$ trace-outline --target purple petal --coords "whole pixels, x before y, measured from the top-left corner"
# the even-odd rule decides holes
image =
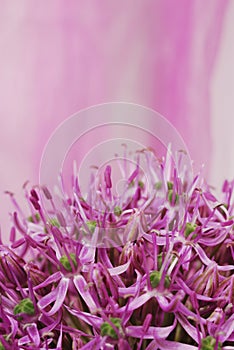
[[[88,285],[86,281],[83,276],[79,275],[80,276],[75,276],[73,280],[76,288],[80,295],[83,299],[87,305],[89,307],[90,311],[95,313],[97,309],[97,307],[88,289]]]
[[[198,330],[188,322],[187,318],[181,314],[177,313],[176,317],[179,322],[181,325],[190,336],[193,339],[198,343],[199,342],[198,335]],[[199,331],[200,335],[200,340],[202,337],[202,335]]]
[[[65,308],[73,315],[82,320],[88,324],[97,328],[98,330],[103,322],[102,318],[99,317],[95,315],[81,311],[73,309],[65,305]]]
[[[177,305],[180,299],[181,299],[180,295],[177,294],[175,297],[174,296],[170,302],[169,303],[165,296],[159,295],[157,295],[156,298],[162,310],[166,312],[172,312],[176,311],[177,307]]]
[[[27,335],[22,337],[18,340],[18,345],[20,346],[30,343],[31,341],[30,337]]]
[[[127,271],[128,268],[131,262],[131,260],[128,261],[128,262],[122,265],[111,268],[108,269],[109,272],[111,276],[114,276],[119,275]]]
[[[222,222],[221,225],[223,227],[229,226],[232,226],[234,222],[233,220],[229,220],[225,222]]]
[[[40,343],[40,337],[37,327],[35,323],[33,323],[27,327],[27,331],[32,342],[38,347],[39,347]]]
[[[135,296],[137,292],[137,287],[135,286],[132,286],[123,288],[122,287],[118,288],[119,296],[125,298],[131,296]]]
[[[34,287],[34,290],[36,290],[40,288],[43,288],[49,285],[49,284],[58,282],[59,280],[63,276],[61,272],[59,271],[57,272],[45,279],[45,281]]]
[[[196,251],[198,254],[201,260],[205,265],[209,266],[213,265],[217,266],[217,269],[221,271],[227,271],[234,270],[234,265],[227,265],[221,266],[216,264],[211,260],[209,259],[203,250],[198,244],[194,244],[193,246]]]
[[[79,258],[82,265],[89,264],[89,263],[93,263],[95,258],[96,249],[93,247],[88,247],[84,245],[81,250]]]
[[[218,200],[213,196],[215,195],[213,195],[209,192],[204,192],[204,194],[205,198],[213,202],[216,202]]]
[[[155,341],[155,347],[148,348],[145,350],[154,350],[159,348],[161,350],[198,350],[197,346],[194,346],[182,343],[172,341],[162,340],[159,340]]]
[[[49,316],[55,313],[61,306],[65,298],[69,283],[69,279],[65,278],[62,278],[58,286],[58,287],[53,290],[48,294],[41,298],[38,302],[38,307],[41,309],[43,309],[55,301],[55,302],[52,308],[49,313],[45,313]]]
[[[221,342],[228,341],[230,336],[231,336],[234,331],[234,313],[221,327],[219,332],[220,332],[219,338]]]
[[[11,326],[11,331],[12,337],[15,337],[18,331],[18,324],[17,320],[13,319],[15,318],[9,317],[9,319]]]
[[[60,327],[60,333],[57,344],[56,350],[62,350],[62,341],[63,335],[62,324]]]
[[[47,314],[49,316],[54,315],[62,306],[66,296],[69,284],[69,279],[67,278],[62,278],[58,286],[57,291],[57,296],[54,304],[52,308]]]
[[[153,297],[155,296],[155,292],[148,292],[132,300],[127,307],[128,312],[129,311],[132,311],[138,308],[144,304]],[[126,308],[126,306],[125,306],[118,310],[120,310],[124,312]]]
[[[173,325],[166,327],[149,327],[147,331],[146,332],[143,326],[128,326],[126,329],[126,331],[127,335],[132,337],[146,339],[156,339],[154,338],[164,339],[169,336],[169,335],[173,330],[175,327],[177,322],[175,321]]]
[[[82,350],[100,350],[102,345],[103,345],[103,339],[100,337],[95,337],[95,338],[79,349]]]
[[[223,233],[222,235],[222,231],[218,230],[218,235],[215,237],[209,237],[211,238],[206,237],[202,238],[204,237],[199,238],[199,243],[208,246],[213,246],[213,247],[219,244],[223,241],[224,241],[228,233],[227,231],[223,231]]]
[[[50,293],[49,293],[43,297],[39,300],[37,305],[38,305],[39,308],[42,309],[46,307],[56,299],[57,293],[57,289],[52,290]]]
[[[185,294],[191,295],[195,292],[191,290],[181,278],[178,278],[177,280],[177,284],[187,293]],[[216,301],[221,300],[223,299],[222,295],[221,297],[214,298],[216,297],[210,297],[200,294],[196,293],[196,297],[198,300],[207,301]]]
[[[47,326],[41,329],[40,330],[40,334],[43,338],[44,336],[44,335],[49,333],[55,329],[57,327],[61,320],[62,316],[62,311],[59,310],[58,315],[57,313],[56,318],[49,318],[44,314],[43,313],[40,319],[40,321],[44,324],[48,324]]]

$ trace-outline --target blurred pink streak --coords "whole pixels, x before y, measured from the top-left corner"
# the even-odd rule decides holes
[[[73,1],[57,0],[34,2],[26,0],[12,3],[0,0],[0,74],[1,78],[0,87],[1,102],[0,107],[1,127],[0,136],[0,191],[11,189],[17,193],[25,180],[30,179],[32,183],[38,181],[39,161],[45,144],[55,127],[66,118],[82,108],[99,103],[113,101],[135,102],[155,109],[171,121],[182,135],[198,168],[204,161],[209,168],[209,156],[212,149],[210,129],[210,103],[209,88],[216,55],[219,45],[224,15],[229,1],[217,0],[175,1],[171,0],[121,1]],[[4,224],[8,206],[1,195],[2,207],[0,219]]]

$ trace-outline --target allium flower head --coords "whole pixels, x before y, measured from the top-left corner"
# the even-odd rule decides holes
[[[199,174],[191,182],[185,169],[180,170],[168,153],[166,159],[158,160],[150,150],[142,150],[135,155],[135,164],[122,169],[125,179],[123,192],[115,194],[113,188],[113,170],[109,164],[97,179],[91,174],[90,190],[85,198],[81,193],[77,177],[73,175],[73,188],[70,196],[61,188],[59,207],[53,193],[46,187],[35,187],[30,190],[24,187],[29,212],[24,213],[10,193],[15,209],[11,216],[10,244],[0,243],[0,349],[75,349],[92,350],[119,349],[152,350],[156,349],[203,350],[234,349],[234,251],[233,182],[224,181],[221,199],[217,199]],[[141,162],[145,163],[142,173]]]

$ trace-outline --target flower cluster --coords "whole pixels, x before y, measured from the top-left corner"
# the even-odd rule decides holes
[[[107,166],[98,181],[91,175],[90,190],[85,199],[81,193],[77,178],[73,176],[73,187],[71,195],[60,195],[59,206],[47,187],[24,188],[28,206],[28,214],[24,213],[18,205],[13,195],[9,193],[16,211],[11,215],[12,226],[8,245],[0,241],[0,349],[67,349],[98,350],[102,349],[191,350],[196,349],[207,350],[234,349],[234,247],[233,192],[234,182],[225,181],[222,190],[221,200],[217,200],[200,175],[189,181],[185,170],[181,176],[170,155],[159,161],[150,150],[144,150],[136,154],[136,167],[126,166],[122,169],[125,179],[125,188],[121,195],[113,193],[111,167]],[[146,171],[142,171],[140,164],[143,158]]]

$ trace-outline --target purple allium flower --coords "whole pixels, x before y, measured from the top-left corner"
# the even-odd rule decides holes
[[[171,157],[167,156],[165,160],[157,160],[151,151],[145,150],[136,154],[137,166],[122,169],[125,177],[125,187],[122,195],[114,194],[111,167],[107,166],[104,172],[99,174],[99,180],[97,185],[91,175],[90,190],[85,199],[81,194],[77,178],[73,175],[73,190],[70,197],[61,190],[59,206],[46,187],[35,187],[28,193],[26,186],[25,193],[28,205],[28,213],[23,213],[10,193],[16,211],[11,215],[12,225],[9,244],[0,243],[0,349],[136,349],[229,350],[234,349],[234,235],[233,192],[234,182],[225,181],[220,200],[216,199],[200,175],[190,181],[185,169],[181,176]],[[142,159],[147,165],[147,174],[143,173],[140,166]]]

